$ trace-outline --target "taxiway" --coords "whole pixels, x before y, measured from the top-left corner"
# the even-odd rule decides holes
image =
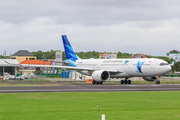
[[[105,84],[103,85],[79,84],[74,84],[76,85],[72,85],[48,86],[1,86],[0,89],[0,93],[21,93],[38,92],[105,92],[122,91],[180,91],[180,84],[176,84],[152,85],[141,85],[143,84],[137,85],[111,85],[113,84],[109,85]]]

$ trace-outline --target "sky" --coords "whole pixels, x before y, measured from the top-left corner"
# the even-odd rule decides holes
[[[19,50],[27,50],[31,52],[41,50],[41,51],[58,50],[64,51],[61,35],[67,35],[70,42],[76,52],[84,51],[115,52],[125,52],[133,54],[140,53],[156,56],[165,56],[169,51],[174,50],[180,51],[180,0],[97,0],[26,0],[0,0],[0,55],[2,55],[6,49],[6,55],[13,54]]]

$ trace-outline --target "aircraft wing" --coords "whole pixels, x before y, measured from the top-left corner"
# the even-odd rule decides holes
[[[69,69],[85,70],[92,70],[92,71],[95,69],[91,68],[86,68],[78,67],[64,66],[48,65],[34,65],[26,64],[22,64],[19,66],[28,67],[42,67],[55,68]]]
[[[76,70],[74,69],[79,70],[85,70],[92,71],[101,70],[99,69],[90,68],[78,67],[64,66],[48,65],[34,65],[26,64],[22,64],[19,66],[28,67],[42,67],[55,68],[60,68],[64,69],[62,68],[67,69]],[[121,72],[123,71],[119,71],[114,69],[115,70],[111,69],[107,69],[106,71],[111,72]]]
[[[26,64],[15,64],[23,67],[44,67],[48,68],[46,67],[51,68],[60,68],[64,69],[79,70],[83,70],[92,71],[101,70],[101,69],[87,68],[82,67],[78,67],[64,66],[50,65],[40,65]],[[116,72],[123,73],[123,71],[121,71],[113,69],[106,69],[106,71],[111,72]],[[6,61],[5,60],[6,63],[10,64],[12,63],[9,63]]]
[[[51,68],[60,68],[64,69],[62,68],[67,69],[73,69],[86,70],[95,70],[92,68],[87,68],[75,67],[67,66],[63,66],[49,65],[37,65],[33,64],[35,65],[31,64],[13,64],[6,61],[4,61],[8,64],[14,65],[18,65],[24,67],[44,67],[48,68],[46,67]]]

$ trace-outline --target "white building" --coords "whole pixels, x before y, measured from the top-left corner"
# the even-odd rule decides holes
[[[16,74],[19,69],[19,62],[15,59],[0,59],[0,75],[3,76],[5,72],[6,73],[7,73],[11,75],[16,75]]]

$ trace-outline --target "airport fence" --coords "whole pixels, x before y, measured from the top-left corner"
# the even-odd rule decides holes
[[[62,78],[62,74],[35,74],[35,76],[43,76],[49,78],[57,78],[55,77],[59,78]],[[16,77],[18,77],[22,76],[22,74],[16,74]],[[68,76],[67,75],[67,77],[68,77]]]
[[[40,74],[35,74],[35,76],[44,76],[48,78],[72,78],[73,75],[72,71],[62,71],[61,74],[50,74],[46,73]],[[22,76],[22,74],[16,74],[16,77],[18,77]]]

